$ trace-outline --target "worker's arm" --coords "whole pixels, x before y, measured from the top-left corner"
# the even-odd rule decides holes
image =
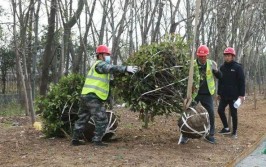
[[[216,70],[218,71],[214,70],[212,71],[214,75],[217,79],[221,79],[222,77],[222,72],[218,70]]]
[[[127,72],[133,74],[139,70],[140,69],[136,66],[126,66],[116,65],[112,65],[104,61],[102,61],[96,65],[95,69],[98,73],[102,74],[106,74],[111,73],[109,74],[119,73],[123,73]]]
[[[217,79],[221,79],[222,78],[222,74],[221,71],[218,70],[217,63],[214,61],[212,61],[212,71],[214,75]]]
[[[244,97],[245,95],[245,78],[243,69],[241,65],[240,66],[237,71],[238,77],[239,86],[238,84],[239,89],[239,96],[240,96]]]

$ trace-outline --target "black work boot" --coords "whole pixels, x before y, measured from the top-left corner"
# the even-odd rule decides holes
[[[109,145],[105,143],[104,143],[101,141],[95,141],[93,142],[95,146],[99,146],[106,147]]]
[[[210,136],[206,136],[204,139],[210,143],[213,144],[217,143],[216,142],[216,140],[213,136],[209,135]]]
[[[189,140],[189,138],[183,136],[181,139],[181,143],[180,141],[181,144],[186,144]]]
[[[230,134],[230,130],[228,128],[228,130],[224,128],[217,133],[222,134]]]
[[[85,142],[75,139],[72,139],[71,144],[73,146],[85,145]]]
[[[85,145],[85,143],[86,142],[82,141],[79,140],[81,135],[81,132],[77,130],[74,130],[73,133],[73,137],[71,143],[72,147],[73,146]]]

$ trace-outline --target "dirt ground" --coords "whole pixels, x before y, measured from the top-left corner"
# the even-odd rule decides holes
[[[265,124],[266,120],[266,100],[258,99],[258,109],[254,110],[252,100],[248,98],[245,104],[239,109],[239,124],[238,139],[236,140],[226,136],[216,134],[217,144],[213,145],[201,140],[191,140],[185,145],[178,145],[178,140],[179,134],[177,124],[177,114],[167,118],[164,116],[156,117],[155,122],[150,124],[149,129],[143,129],[142,124],[138,119],[138,113],[131,112],[126,109],[117,109],[116,113],[121,117],[116,136],[120,138],[120,140],[110,143],[107,148],[98,148],[89,143],[83,146],[74,147],[70,145],[70,141],[65,138],[60,139],[56,138],[46,139],[41,133],[30,127],[28,118],[22,117],[0,117],[0,166],[8,167],[11,166],[60,166],[64,167],[69,166],[141,166],[169,166],[188,167],[224,166],[230,161],[250,146],[266,132]],[[216,112],[216,130],[222,129],[221,122]]]

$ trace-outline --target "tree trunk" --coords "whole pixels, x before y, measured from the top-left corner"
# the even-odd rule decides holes
[[[25,113],[27,117],[29,114],[29,105],[28,100],[26,87],[25,83],[25,79],[23,73],[21,65],[21,62],[18,50],[19,50],[17,41],[19,41],[15,38],[17,37],[16,22],[16,7],[17,3],[16,5],[16,0],[12,0],[13,12],[13,23],[14,21],[13,30],[14,42],[16,58],[16,62],[17,70],[19,75],[20,81],[18,79],[18,82],[21,82],[22,87],[23,91],[23,94],[25,102]]]
[[[192,19],[188,19],[186,23],[186,37],[187,41],[189,41],[191,43],[190,41],[192,40],[192,21],[193,21]],[[186,6],[187,18],[190,18],[191,14],[191,9],[190,5],[191,1],[190,0],[186,0]],[[191,46],[190,48],[192,48]]]
[[[40,95],[46,96],[49,80],[49,71],[51,63],[52,57],[53,59],[51,47],[54,39],[55,21],[56,12],[57,0],[52,0],[51,3],[50,14],[48,31],[47,36],[47,41],[42,61],[43,62],[41,80],[40,91]]]
[[[227,35],[226,26],[228,22],[230,14],[229,5],[230,7],[230,5],[224,2],[221,3],[224,3],[220,5],[217,10],[219,11],[217,15],[217,20],[216,18],[217,26],[217,30],[216,45],[214,48],[214,59],[217,60],[220,53],[223,53],[223,49],[228,46],[226,44],[226,39]],[[219,10],[220,8],[220,12]]]
[[[65,22],[64,20],[64,16],[61,12],[62,21],[63,19],[64,31],[63,42],[64,44],[63,53],[61,56],[61,60],[60,74],[60,78],[63,74],[64,71],[66,76],[68,73],[69,68],[70,64],[70,51],[71,31],[72,27],[76,24],[78,19],[80,16],[83,9],[85,3],[83,2],[86,0],[79,0],[78,3],[78,7],[73,16],[68,20],[68,18],[67,17]],[[72,12],[71,7],[70,9],[70,13]],[[70,3],[72,6],[72,1]],[[65,60],[66,62],[66,67],[65,64]],[[68,9],[64,10],[67,11],[67,10]],[[71,56],[74,57],[74,55]],[[65,59],[66,57],[66,61]]]
[[[254,79],[254,83],[253,83],[253,92],[254,92],[253,100],[254,100],[254,108],[255,110],[257,109],[257,90],[256,90],[256,83]],[[255,79],[255,78],[254,78]]]
[[[2,78],[2,86],[3,84],[2,90],[2,94],[5,94],[6,92],[6,79],[7,81],[6,77],[7,79],[7,74],[6,70],[1,70]]]
[[[89,14],[89,20],[87,26],[86,24],[86,29],[83,38],[81,36],[81,27],[79,24],[80,38],[80,44],[79,51],[78,55],[73,58],[73,73],[78,73],[80,70],[80,66],[82,58],[83,52],[85,57],[87,57],[88,56],[86,51],[87,47],[87,37],[90,29],[92,25],[92,21],[95,7],[96,3],[96,0],[94,0],[91,9],[91,11],[89,11],[89,7],[88,6],[87,1],[85,1],[86,11],[91,14]]]
[[[134,21],[134,12],[133,7],[134,3],[133,5],[134,2],[132,2],[132,5],[130,9],[130,23],[129,34],[128,39],[129,37],[129,55],[131,55],[134,51],[134,42],[133,37]]]
[[[124,25],[126,17],[127,10],[128,8],[129,0],[125,0],[124,6],[123,9],[123,13],[122,17],[117,26],[113,31],[113,35],[112,48],[113,60],[113,64],[117,65],[117,61],[119,54],[119,46],[121,35],[124,31],[124,26],[126,25]],[[114,32],[114,31],[118,28],[117,35],[116,32]],[[114,17],[113,19],[110,19],[114,21]],[[117,27],[119,26],[119,28]]]
[[[39,28],[38,30],[39,17],[39,13],[41,2],[41,0],[38,0],[38,3],[36,12],[34,16],[35,23],[34,26],[34,35],[35,33],[34,41],[35,39],[34,46],[33,56],[32,71],[32,98],[35,99],[35,93],[36,77],[36,65],[37,61],[38,47],[38,36]]]
[[[23,76],[25,80],[26,96],[26,104],[31,115],[31,117],[32,125],[35,121],[35,114],[33,104],[32,94],[31,81],[30,76],[28,72],[28,68],[30,71],[30,68],[26,65],[29,64],[30,64],[32,58],[31,49],[32,28],[32,22],[34,7],[34,0],[31,0],[27,11],[25,15],[26,16],[20,15],[19,19],[20,21],[20,37],[21,41],[20,46],[22,62],[22,73],[24,72]],[[27,45],[27,43],[26,38],[27,40],[26,33],[27,29],[29,29],[30,32],[29,33],[28,40],[29,38],[29,45]],[[28,62],[26,56],[26,55],[28,55]],[[20,13],[21,11],[21,6],[19,6],[20,8]],[[28,52],[27,53],[27,48],[29,48]],[[26,26],[30,25],[29,26],[29,27]],[[26,47],[29,46],[31,47]]]
[[[109,0],[104,0],[102,7],[103,11],[101,26],[99,35],[99,39],[98,44],[100,44],[98,45],[103,44],[104,36],[104,31],[106,23],[106,19],[108,14],[107,12],[107,8]]]
[[[164,1],[161,1],[159,7],[158,19],[155,27],[154,32],[151,39],[151,42],[155,42],[156,40],[158,43],[158,36],[160,29],[159,30],[160,26],[161,20],[163,14],[163,10],[165,3]]]
[[[175,34],[176,29],[178,24],[177,25],[175,21],[176,15],[176,14],[178,10],[181,0],[178,0],[175,7],[173,12],[171,12],[171,23],[169,33],[171,34]],[[172,1],[170,1],[171,5],[171,10],[172,8],[173,4],[172,6]]]
[[[156,13],[159,2],[159,0],[156,0],[153,8],[152,7],[152,1],[146,1],[146,3],[143,1],[141,5],[141,9],[139,9],[145,11],[140,13],[142,13],[141,18],[138,18],[139,22],[140,30],[141,34],[141,38],[142,44],[143,45],[148,43],[148,34],[150,30],[152,24],[154,20],[155,13]]]

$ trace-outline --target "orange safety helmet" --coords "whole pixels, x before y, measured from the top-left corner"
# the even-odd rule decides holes
[[[200,45],[197,50],[197,56],[200,57],[204,57],[208,55],[209,53],[209,48],[205,45]]]
[[[96,54],[101,54],[105,53],[110,55],[111,54],[109,48],[105,45],[99,45],[96,50]]]
[[[228,47],[224,50],[224,54],[233,54],[231,55],[235,56],[235,52],[234,48],[230,47]]]

